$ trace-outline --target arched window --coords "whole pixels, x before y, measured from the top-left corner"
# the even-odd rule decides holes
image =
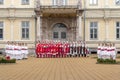
[[[66,25],[65,25],[61,23],[58,23],[54,25],[53,28],[53,39],[57,39],[62,40],[67,38],[67,29]]]

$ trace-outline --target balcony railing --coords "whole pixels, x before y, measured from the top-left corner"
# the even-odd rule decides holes
[[[59,8],[60,9],[65,8],[69,8],[72,9],[70,8],[77,9],[78,7],[78,5],[41,5],[40,8]]]

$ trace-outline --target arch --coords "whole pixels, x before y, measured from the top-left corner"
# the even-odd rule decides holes
[[[57,23],[53,25],[52,30],[52,38],[55,39],[63,40],[67,39],[67,26],[65,24],[61,23]]]
[[[55,24],[54,24],[52,28],[59,27],[63,28],[67,28],[67,26],[65,24],[61,23],[57,23]]]
[[[68,30],[69,28],[68,24],[67,24],[63,22],[56,22],[54,23],[50,26],[50,29],[54,29],[52,28],[57,24],[64,24]]]

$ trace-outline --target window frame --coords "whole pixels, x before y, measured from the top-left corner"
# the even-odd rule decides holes
[[[53,39],[58,39],[59,37],[59,33],[57,32],[53,32]]]
[[[116,39],[120,40],[120,21],[116,21]],[[119,23],[119,26],[117,26],[117,23]],[[117,32],[117,30],[119,30],[119,34]],[[117,33],[119,36],[119,38],[117,37]]]
[[[2,29],[2,33],[0,34],[2,34],[2,38],[0,38],[0,40],[3,40],[4,36],[4,22],[2,21],[0,21],[0,25],[2,22],[2,26],[0,26],[0,29]]]
[[[0,5],[3,5],[4,4],[4,0],[0,0]]]
[[[30,0],[28,0],[28,2],[25,0],[21,0],[21,4],[24,5],[29,5],[30,4]]]
[[[94,6],[98,5],[98,0],[96,0],[96,2],[95,4],[95,0],[89,0],[89,4],[90,6]]]
[[[118,0],[119,3],[117,5],[117,0],[115,0],[115,5],[120,6],[120,0]]]
[[[30,21],[21,21],[21,39],[23,39],[26,40],[24,39],[29,40],[30,36]],[[23,30],[24,28],[25,32],[23,34]],[[23,37],[24,34],[25,37]],[[28,33],[27,31],[28,29]],[[28,34],[28,38],[27,36]],[[24,25],[24,26],[23,27],[23,25]]]
[[[54,6],[63,6],[67,5],[67,0],[52,0],[53,7]],[[63,3],[60,3],[61,2]]]
[[[98,38],[98,22],[97,21],[94,21],[90,22],[90,26],[89,24],[90,28],[89,30],[90,32],[89,36],[90,40],[97,40]],[[93,32],[94,33],[91,33],[91,29]],[[91,37],[92,34],[93,37]],[[95,32],[96,32],[96,33],[95,34]],[[95,38],[95,36],[96,36],[96,37]]]
[[[67,37],[66,36],[66,32],[62,31],[64,32],[61,32],[61,39],[66,39]]]

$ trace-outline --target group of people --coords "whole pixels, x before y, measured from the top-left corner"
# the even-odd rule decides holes
[[[115,44],[113,43],[99,43],[98,46],[97,52],[98,58],[107,59],[111,59],[115,60],[116,58],[116,53],[117,55]]]
[[[86,48],[86,45],[84,41],[74,41],[70,42],[68,41],[51,41],[47,40],[49,41],[37,41],[36,45],[36,49],[35,49],[37,57],[39,58],[48,57],[75,57],[79,56],[77,57],[83,56],[84,57],[89,56],[89,50],[87,46]]]
[[[84,57],[89,56],[90,52],[88,47],[86,45],[84,41],[54,41],[46,40],[48,41],[43,40],[45,41],[38,41],[36,42],[35,51],[38,58],[51,57],[80,57],[80,56]],[[27,43],[21,43],[11,42],[9,40],[5,46],[5,50],[6,56],[9,56],[11,60],[12,59],[19,59],[17,60],[23,59],[27,59],[28,57],[28,50]],[[107,59],[111,59],[115,60],[116,58],[116,48],[114,43],[105,43],[103,42],[98,44],[97,52],[98,58]]]
[[[9,56],[11,60],[12,59],[16,59],[19,60],[23,59],[27,59],[28,58],[27,54],[28,56],[28,50],[27,43],[21,43],[11,42],[9,40],[5,46],[5,49],[6,57]]]

